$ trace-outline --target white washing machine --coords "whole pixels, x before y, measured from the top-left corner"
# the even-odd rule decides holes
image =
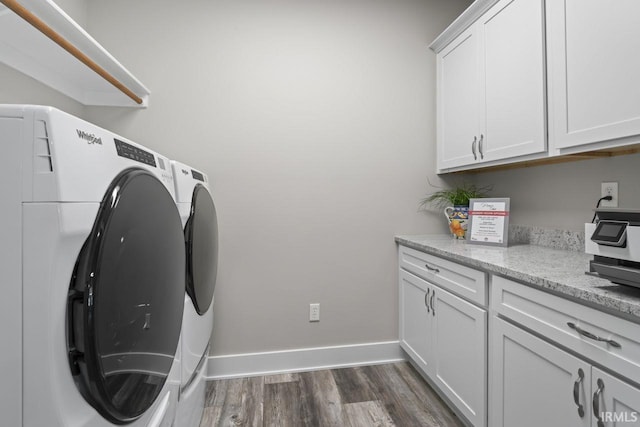
[[[0,362],[0,426],[107,427],[117,425],[140,427],[170,426],[174,421],[179,385],[179,366],[174,360],[183,316],[185,254],[181,220],[175,205],[173,179],[168,159],[128,140],[51,107],[0,105],[0,146],[4,152],[0,172],[0,270],[3,276],[0,319],[3,341]]]
[[[171,166],[174,176],[176,195],[176,203],[183,223],[186,252],[186,292],[184,300],[184,311],[181,335],[181,388],[176,419],[176,427],[198,427],[204,410],[206,364],[213,325],[213,296],[216,282],[218,253],[218,234],[216,210],[209,188],[209,181],[207,175],[184,164],[172,160]]]

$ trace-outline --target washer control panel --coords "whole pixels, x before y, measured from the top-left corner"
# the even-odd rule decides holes
[[[116,149],[119,156],[123,157],[143,163],[151,166],[156,167],[155,155],[151,153],[127,143],[114,138]]]

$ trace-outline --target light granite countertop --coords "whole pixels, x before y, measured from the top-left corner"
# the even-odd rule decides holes
[[[528,244],[515,244],[506,248],[500,247],[467,244],[465,240],[456,240],[448,235],[418,235],[416,236],[396,236],[396,242],[405,246],[434,255],[443,257],[454,261],[546,290],[640,323],[640,288],[613,284],[607,280],[587,275],[588,264],[592,256],[582,252],[563,250]]]

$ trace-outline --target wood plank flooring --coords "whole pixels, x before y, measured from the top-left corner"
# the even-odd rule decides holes
[[[327,426],[346,427],[405,427],[457,427],[463,425],[408,362],[390,364],[267,376],[213,381],[208,383],[204,414],[200,427],[237,426],[268,427],[323,427]]]

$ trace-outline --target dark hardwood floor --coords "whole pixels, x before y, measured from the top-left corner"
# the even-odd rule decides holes
[[[461,422],[446,406],[409,363],[400,363],[267,376],[213,381],[208,383],[204,415],[200,427],[227,426],[255,426],[300,427],[351,426],[356,427],[391,426],[406,427],[463,426]]]

